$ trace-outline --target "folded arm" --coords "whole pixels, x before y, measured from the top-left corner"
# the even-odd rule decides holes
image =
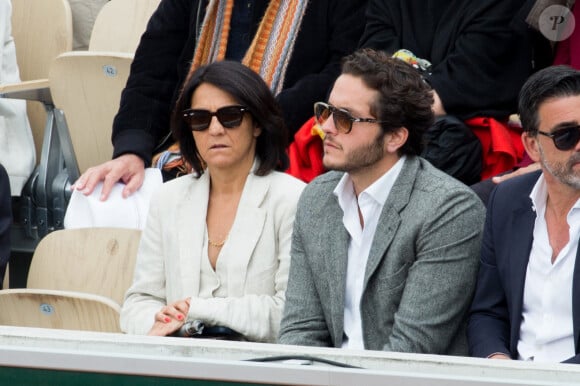
[[[197,6],[193,0],[163,0],[152,16],[137,48],[127,84],[122,93],[120,107],[113,124],[112,140],[114,147],[114,158],[126,153],[137,154],[149,166],[155,147],[169,132],[169,120],[174,94],[183,75],[187,70],[180,67],[184,61],[182,55],[189,55],[189,60],[193,55],[193,47],[196,41],[190,41],[190,33],[191,15]]]

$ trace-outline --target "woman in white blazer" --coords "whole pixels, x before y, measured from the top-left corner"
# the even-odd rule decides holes
[[[121,315],[121,328],[128,333],[168,336],[179,330],[186,321],[200,320],[207,326],[224,326],[235,330],[251,341],[275,342],[284,304],[290,258],[290,244],[296,205],[305,183],[274,169],[285,169],[288,164],[285,148],[287,135],[280,110],[271,92],[259,76],[238,62],[223,61],[200,67],[186,82],[172,118],[172,131],[180,144],[182,156],[194,172],[164,184],[153,199],[139,249],[133,284],[127,292]]]

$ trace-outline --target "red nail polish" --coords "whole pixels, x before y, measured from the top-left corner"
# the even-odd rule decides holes
[[[183,321],[183,315],[179,314],[177,317],[177,319],[181,321],[182,319]]]
[[[171,320],[169,317],[165,317],[164,319],[165,323],[169,323]]]

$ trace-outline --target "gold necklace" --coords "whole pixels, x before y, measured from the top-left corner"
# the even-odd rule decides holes
[[[225,243],[228,237],[227,235],[226,238],[220,242],[215,242],[208,238],[208,242],[209,246],[211,246],[217,248],[221,248]]]

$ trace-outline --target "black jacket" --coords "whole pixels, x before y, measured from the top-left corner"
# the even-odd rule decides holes
[[[532,71],[534,50],[531,31],[524,21],[525,16],[520,11],[526,0],[370,0],[367,13],[367,25],[361,41],[362,46],[385,50],[392,53],[402,48],[408,49],[418,56],[428,60],[433,64],[432,73],[426,78],[439,95],[448,114],[464,119],[479,115],[500,118],[516,112],[516,103],[519,90]]]
[[[148,165],[155,150],[169,133],[169,117],[180,87],[188,71],[196,43],[196,35],[203,20],[206,1],[192,0],[162,0],[159,7],[153,15],[137,49],[126,88],[122,94],[120,108],[113,124],[112,140],[114,147],[113,158],[126,153],[138,154]],[[284,89],[277,97],[282,107],[289,130],[293,133],[313,114],[313,103],[325,99],[334,81],[340,72],[340,59],[355,50],[364,27],[365,0],[310,0],[299,31],[292,56],[286,74]],[[266,0],[255,1],[254,26],[255,31],[268,4]]]

